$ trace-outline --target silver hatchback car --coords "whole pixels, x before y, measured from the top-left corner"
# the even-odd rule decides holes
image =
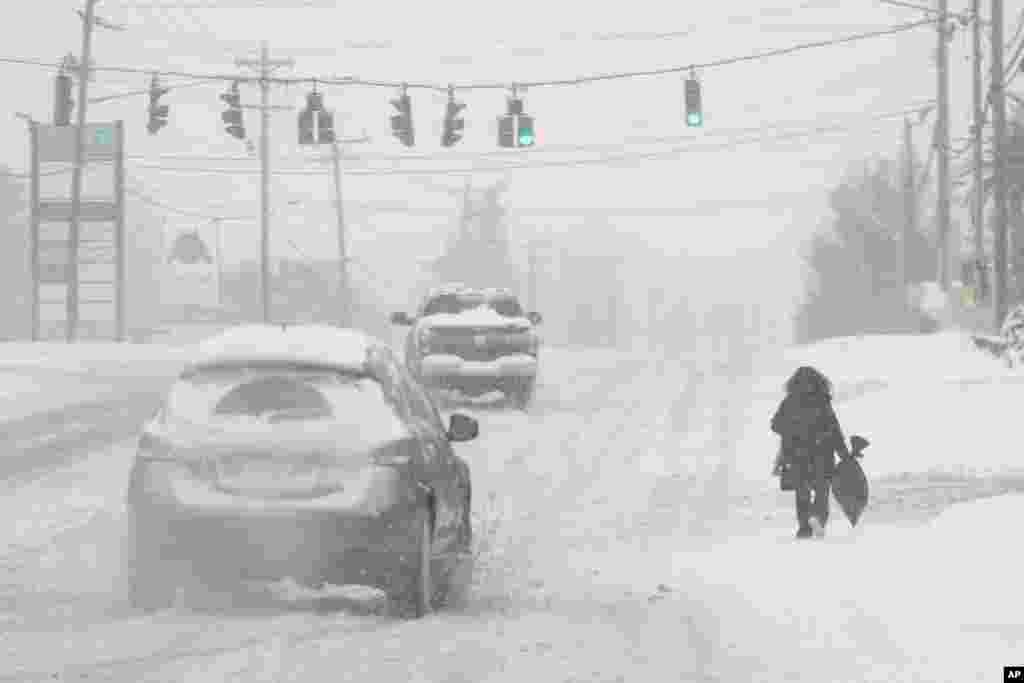
[[[455,413],[447,425],[429,396],[384,343],[357,331],[318,325],[244,325],[202,342],[195,357],[170,389],[163,407],[143,428],[127,491],[128,525],[127,563],[130,594],[137,607],[168,606],[179,588],[199,579],[207,586],[223,581],[294,579],[309,586],[359,584],[383,589],[403,614],[419,617],[445,600],[459,560],[471,551],[471,483],[469,466],[453,452],[452,443],[476,438],[479,426],[473,418]]]

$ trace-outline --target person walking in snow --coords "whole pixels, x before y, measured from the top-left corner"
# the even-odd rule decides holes
[[[791,478],[795,492],[796,512],[798,523],[797,539],[823,535],[829,516],[829,502],[831,479],[835,466],[835,453],[845,458],[850,455],[842,430],[832,406],[832,387],[828,379],[818,370],[809,366],[802,366],[790,377],[785,386],[786,394],[771,421],[771,430],[781,437],[781,449],[775,471],[782,476]]]

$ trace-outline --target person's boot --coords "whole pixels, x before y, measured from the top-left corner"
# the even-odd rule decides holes
[[[812,537],[813,529],[809,526],[805,525],[801,525],[798,529],[796,533],[796,538],[800,539],[803,538],[808,538]]]
[[[816,516],[812,516],[809,521],[809,525],[814,537],[819,538],[823,538],[825,534],[824,526],[821,520]]]

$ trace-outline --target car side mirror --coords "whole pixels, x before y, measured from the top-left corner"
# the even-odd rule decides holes
[[[537,312],[529,312],[527,317],[533,325],[538,325],[543,322],[543,318],[541,314]]]
[[[392,314],[390,318],[391,323],[396,325],[409,326],[413,324],[412,320],[408,314],[404,312],[398,312]]]
[[[477,420],[467,415],[460,413],[451,414],[448,431],[448,439],[453,442],[463,442],[475,439],[479,434],[479,424]]]

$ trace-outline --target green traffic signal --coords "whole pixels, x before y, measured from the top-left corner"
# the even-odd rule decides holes
[[[685,97],[686,125],[689,127],[700,127],[703,123],[702,104],[701,87],[700,82],[692,76],[685,81]]]
[[[532,116],[518,115],[517,138],[518,146],[531,146],[535,143],[534,120]]]

